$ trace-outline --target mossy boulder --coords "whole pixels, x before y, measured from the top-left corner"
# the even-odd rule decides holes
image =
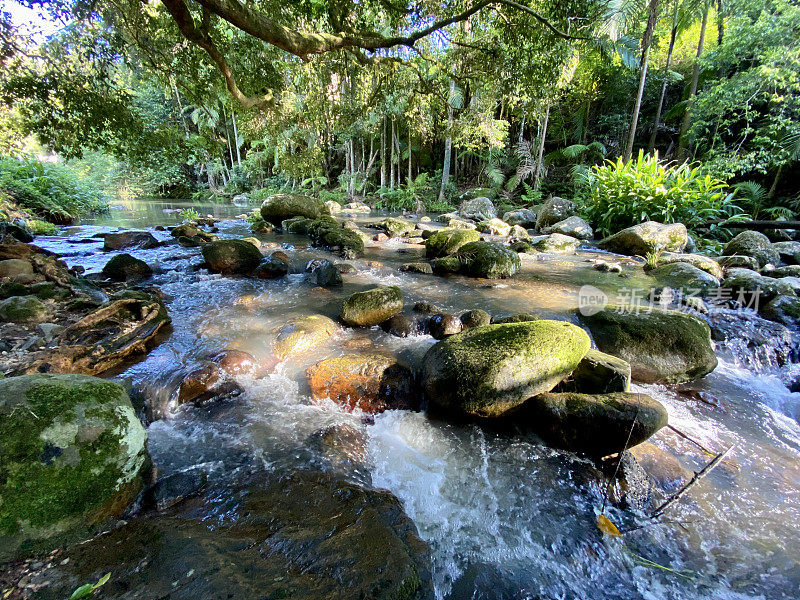
[[[497,324],[516,323],[534,321],[540,320],[542,318],[538,315],[533,313],[517,313],[515,314],[498,318],[493,318],[491,323]]]
[[[221,240],[209,243],[202,247],[202,253],[209,270],[227,275],[234,274],[249,274],[258,266],[262,259],[262,253],[250,243],[240,239],[232,239],[230,240]]]
[[[577,208],[574,202],[557,196],[553,196],[546,201],[537,212],[536,228],[542,230],[558,223],[575,214]]]
[[[187,237],[192,238],[200,233],[201,230],[193,223],[184,223],[173,228],[170,232],[172,236],[177,238],[182,237]]]
[[[685,294],[699,294],[703,296],[707,295],[719,288],[720,282],[718,278],[695,266],[686,262],[672,262],[657,267],[647,273],[656,279],[662,284],[681,291]]]
[[[732,256],[721,256],[716,258],[716,260],[724,269],[735,268],[744,268],[756,271],[759,269],[759,265],[758,260],[749,256],[736,255]]]
[[[491,279],[511,277],[518,272],[521,262],[517,253],[502,244],[492,242],[476,241],[461,246],[455,256],[461,262],[461,272],[472,277],[479,277]]]
[[[769,272],[765,272],[764,275],[771,277],[777,278],[792,277],[800,277],[800,265],[786,265],[784,266],[778,267],[773,270]],[[757,265],[754,267],[757,268]]]
[[[663,252],[658,257],[658,267],[665,265],[676,263],[687,263],[709,274],[718,280],[723,278],[723,273],[722,265],[716,260],[710,257],[698,254],[684,253]]]
[[[537,216],[536,212],[526,208],[510,210],[502,215],[502,220],[512,226],[517,225],[527,228],[535,228]]]
[[[759,313],[766,319],[790,326],[796,326],[800,321],[800,298],[792,295],[781,295],[774,298],[759,308]]]
[[[363,252],[364,248],[364,241],[359,232],[349,229],[343,228],[337,220],[332,217],[322,217],[312,222],[308,230],[308,234],[312,242],[316,246],[320,246],[328,248],[339,253],[343,256],[349,258],[355,258]]]
[[[19,323],[27,323],[32,324],[45,322],[49,320],[52,314],[49,308],[37,298],[33,296],[12,296],[0,302],[0,321]]]
[[[424,262],[413,262],[411,263],[407,263],[398,268],[400,271],[421,274],[433,274],[433,269],[430,263]]]
[[[726,278],[721,282],[721,287],[732,290],[732,300],[744,301],[747,305],[754,299],[754,295],[758,296],[758,302],[766,302],[780,295],[794,295],[794,289],[792,285],[779,278],[768,277],[751,270],[742,268],[731,268],[726,271]]]
[[[580,217],[573,215],[546,228],[542,233],[549,234],[556,233],[582,240],[591,240],[594,234],[593,229],[585,220]]]
[[[604,394],[630,391],[631,371],[631,366],[627,361],[594,349],[590,349],[570,376],[559,384],[554,391],[559,392],[574,392],[584,394]]]
[[[477,222],[486,221],[497,217],[497,212],[491,200],[487,197],[480,196],[470,198],[463,201],[459,209],[458,214],[461,218]]]
[[[309,234],[310,227],[314,220],[300,216],[299,217],[295,217],[282,221],[281,226],[284,232],[305,235]]]
[[[562,448],[595,456],[604,456],[622,451],[645,441],[668,423],[668,413],[662,404],[645,394],[620,392],[598,395],[571,393],[545,393],[529,400],[524,406],[520,414],[513,418],[523,427],[529,427],[552,445]]]
[[[407,220],[390,217],[377,223],[376,222],[376,227],[384,231],[389,237],[397,237],[407,235],[415,229],[415,225]]]
[[[657,309],[636,311],[623,307],[610,307],[593,315],[584,315],[580,317],[590,330],[598,347],[601,351],[623,359],[631,364],[633,379],[648,383],[680,383],[698,379],[713,371],[717,364],[709,326],[699,318],[681,312]]]
[[[121,232],[104,234],[104,250],[119,250],[129,248],[147,249],[157,247],[159,244],[157,239],[148,231],[125,231]]]
[[[344,323],[351,326],[366,327],[377,325],[402,311],[403,305],[403,298],[401,290],[396,286],[382,286],[377,288],[355,293],[348,297],[343,303],[340,318]]]
[[[540,320],[530,322],[488,325],[471,329],[438,342],[426,353],[422,377],[423,387],[430,406],[436,411],[458,417],[499,417],[518,406],[532,396],[549,391],[574,370],[589,349],[591,340],[580,327],[562,321]]]
[[[664,224],[652,221],[648,221],[625,229],[602,240],[597,245],[602,249],[621,254],[635,256],[644,256],[649,253],[658,251],[681,252],[685,249],[688,243],[688,232],[682,223]]]
[[[452,218],[446,221],[448,229],[466,229],[475,230],[478,228],[474,222],[464,220],[456,217],[457,218]]]
[[[737,235],[727,243],[723,250],[723,255],[738,255],[749,256],[755,258],[761,267],[769,263],[776,264],[780,261],[779,253],[772,246],[772,244],[768,237],[762,233],[755,231],[743,231]]]
[[[506,236],[510,235],[511,229],[511,225],[497,218],[493,218],[485,221],[481,221],[477,226],[476,229],[481,232],[490,235]]]
[[[447,256],[435,259],[431,264],[433,272],[438,275],[456,274],[462,269],[462,262],[457,256]]]
[[[533,250],[544,253],[565,254],[574,254],[580,245],[582,241],[573,237],[557,233],[553,233],[545,236],[540,236],[532,239],[531,243]]]
[[[33,266],[29,261],[21,259],[12,259],[0,260],[0,278],[7,278],[12,279],[20,275],[30,276],[34,274]]]
[[[37,374],[0,379],[0,559],[30,551],[49,550],[64,537],[85,534],[94,525],[121,514],[142,487],[141,473],[149,463],[145,445],[146,434],[124,389],[116,383],[84,375]]]
[[[468,243],[477,241],[481,238],[479,234],[476,230],[464,229],[452,229],[448,228],[434,233],[425,241],[426,256],[431,257],[438,257],[451,255],[458,251],[462,246]]]
[[[789,265],[800,265],[800,242],[796,241],[780,241],[772,244],[772,249],[778,252],[781,261]]]
[[[285,220],[295,217],[303,217],[315,219],[323,215],[328,215],[329,211],[324,201],[317,198],[300,194],[275,194],[264,200],[260,209],[260,213],[263,220],[278,226]]]
[[[490,314],[486,311],[481,309],[473,309],[462,314],[460,317],[462,323],[463,329],[470,329],[491,324],[492,318]]]
[[[152,270],[147,263],[128,254],[118,254],[111,258],[102,269],[103,276],[114,281],[140,280],[152,275]]]
[[[273,349],[274,355],[280,360],[299,355],[318,347],[325,342],[337,331],[338,327],[332,319],[322,315],[308,315],[291,320],[279,330]]]

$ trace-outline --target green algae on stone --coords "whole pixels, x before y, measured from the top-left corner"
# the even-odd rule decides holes
[[[403,296],[401,290],[396,286],[382,286],[377,288],[355,293],[348,297],[343,303],[340,318],[345,324],[353,326],[366,327],[377,325],[402,311],[403,305]]]
[[[518,254],[506,246],[498,243],[481,241],[476,241],[461,246],[455,255],[462,263],[461,272],[470,276],[492,279],[510,277],[517,273],[521,266],[521,262]]]
[[[328,208],[323,201],[317,198],[300,194],[274,194],[264,201],[260,209],[260,214],[263,220],[278,226],[285,220],[298,216],[313,219],[329,214]]]
[[[415,225],[411,222],[404,219],[390,217],[376,223],[376,227],[383,230],[391,237],[403,236],[409,233],[415,229]]]
[[[51,312],[49,308],[37,298],[32,296],[12,296],[0,302],[0,321],[19,323],[39,323],[47,321],[51,316]]]
[[[102,269],[102,274],[109,279],[116,281],[126,281],[130,279],[136,280],[148,277],[152,274],[152,270],[147,263],[128,254],[123,253],[116,255],[110,259]]]
[[[116,383],[84,375],[37,374],[0,379],[0,549],[0,557],[5,558],[32,550],[47,549],[63,536],[84,535],[92,525],[121,513],[142,487],[141,473],[149,460],[145,446],[146,434],[124,389]]]
[[[226,274],[246,274],[252,272],[262,260],[262,254],[252,243],[239,239],[229,239],[210,242],[202,247],[202,254],[211,271]]]
[[[585,394],[604,394],[630,391],[631,365],[624,360],[594,349],[590,349],[570,376],[556,387],[554,391],[559,392],[575,392]]]
[[[480,235],[476,230],[464,229],[451,229],[447,228],[433,233],[425,242],[426,256],[433,258],[455,254],[463,245],[480,240]]]
[[[609,307],[593,315],[584,315],[580,317],[590,330],[598,347],[601,351],[623,359],[631,364],[633,379],[647,383],[679,383],[701,378],[715,369],[717,364],[709,326],[697,317],[677,311],[657,309],[636,312],[622,307]]]
[[[355,258],[364,251],[364,241],[359,232],[349,229],[343,228],[335,218],[327,216],[316,219],[308,226],[308,233],[313,245],[325,247],[338,252],[343,256],[349,258]]]
[[[590,347],[589,337],[581,328],[563,321],[539,320],[519,323],[488,325],[471,329],[435,344],[426,354],[422,380],[427,399],[431,406],[440,412],[457,416],[494,417],[501,416],[536,394],[548,392],[575,369]]]

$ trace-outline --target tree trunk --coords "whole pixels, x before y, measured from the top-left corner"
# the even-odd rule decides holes
[[[394,117],[392,117],[391,126],[390,153],[390,190],[394,191],[395,181],[395,147],[394,143],[395,129],[395,122]]]
[[[632,155],[635,138],[647,74],[649,57],[653,34],[657,19],[659,0],[650,0],[647,25],[642,40],[642,54],[640,64],[640,76],[637,94],[636,98],[627,141],[624,152],[624,161],[629,161]]]
[[[450,90],[448,98],[448,129],[447,136],[445,140],[445,145],[441,184],[438,199],[442,203],[445,199],[445,190],[449,183],[451,161],[452,139],[451,131],[454,116],[452,104],[452,98],[455,92],[455,81],[451,78],[450,85]]]
[[[382,120],[381,143],[381,147],[380,151],[381,155],[380,186],[383,190],[386,186],[386,119],[385,115]]]
[[[546,107],[546,110],[543,122],[541,128],[541,137],[537,157],[536,168],[534,174],[534,183],[533,187],[534,191],[538,191],[540,185],[544,151],[549,119],[550,105],[549,102]]]
[[[412,156],[411,141],[412,132],[411,127],[409,122],[408,141],[408,170],[407,183],[409,183],[413,180],[412,169]]]
[[[706,4],[702,19],[701,28],[696,55],[696,59],[693,70],[692,79],[690,85],[689,96],[681,127],[679,138],[679,144],[677,152],[677,157],[680,162],[687,158],[687,135],[691,120],[691,112],[696,95],[699,80],[700,68],[700,59],[702,54],[707,23],[708,19],[709,8]]]
[[[655,146],[668,84],[666,76],[663,82],[657,110],[650,139],[648,146],[648,152],[652,152]],[[675,6],[673,15],[673,19],[665,67],[665,73],[668,75],[671,64],[672,56],[677,35],[678,24],[679,0],[675,0]]]
[[[241,156],[239,144],[238,139],[238,131],[235,117],[235,113],[233,110],[231,114],[232,118],[234,137],[234,143],[236,148],[237,162],[238,165],[241,166]]]
[[[724,37],[725,27],[724,21],[725,15],[725,9],[724,0],[717,0],[717,29],[718,27],[717,44],[719,48],[722,45]]]

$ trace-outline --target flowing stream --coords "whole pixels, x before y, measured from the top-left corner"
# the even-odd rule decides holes
[[[331,344],[296,361],[282,363],[265,379],[239,378],[245,394],[212,410],[187,407],[149,425],[149,451],[162,476],[193,467],[207,472],[209,479],[246,478],[253,462],[269,469],[310,466],[334,468],[307,439],[329,424],[349,423],[366,434],[367,466],[349,467],[352,480],[393,491],[432,549],[435,591],[438,598],[535,599],[670,599],[799,598],[800,590],[800,397],[786,386],[800,370],[796,364],[779,365],[771,349],[778,342],[768,338],[754,348],[737,338],[718,345],[719,367],[707,378],[684,387],[634,386],[665,404],[672,425],[715,452],[736,445],[728,460],[697,485],[657,523],[648,523],[644,511],[606,509],[615,522],[636,529],[621,538],[603,537],[595,523],[606,490],[593,464],[577,455],[549,448],[536,438],[435,421],[420,412],[388,411],[371,419],[310,402],[303,372],[309,365],[334,354],[374,348],[400,353],[421,352],[435,341],[428,336],[399,339],[374,328],[369,330],[342,329]],[[369,245],[338,291],[320,290],[304,271],[276,280],[226,278],[190,268],[200,262],[199,249],[170,246],[130,252],[155,268],[152,283],[163,290],[175,331],[144,359],[117,374],[169,407],[177,379],[210,354],[228,347],[246,350],[258,357],[267,357],[278,328],[293,317],[318,313],[336,318],[343,297],[378,284],[400,286],[407,306],[423,299],[455,313],[479,307],[495,315],[529,312],[573,321],[579,286],[590,283],[613,295],[623,288],[648,288],[652,282],[633,264],[624,268],[632,278],[594,271],[588,261],[596,253],[524,259],[522,272],[515,279],[489,283],[457,276],[447,278],[398,272],[397,267],[420,256],[419,248],[393,240]],[[99,271],[112,254],[103,252],[101,241],[74,243],[116,228],[150,228],[178,223],[177,214],[164,212],[184,205],[158,201],[139,201],[60,232],[59,236],[37,238],[37,243],[92,272]],[[651,441],[692,473],[711,459],[691,442],[664,429]],[[250,235],[247,222],[232,217],[251,208],[193,204],[223,220],[219,224],[221,237]],[[296,267],[327,253],[308,247],[304,236],[269,234],[258,238],[283,245]],[[168,232],[153,231],[159,239],[168,239]]]

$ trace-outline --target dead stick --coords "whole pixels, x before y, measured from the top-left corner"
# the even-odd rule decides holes
[[[695,445],[708,455],[712,456],[716,456],[716,452],[712,451],[704,446],[699,442],[695,440],[683,432],[671,425],[667,423],[667,427],[681,437],[685,439]],[[725,464],[737,470],[738,470],[738,466],[728,461],[724,461]]]
[[[719,454],[701,470],[695,474],[689,482],[660,506],[657,508],[650,519],[657,519],[668,508],[676,502],[690,489],[703,478],[711,472],[736,445],[732,445],[730,448]]]

